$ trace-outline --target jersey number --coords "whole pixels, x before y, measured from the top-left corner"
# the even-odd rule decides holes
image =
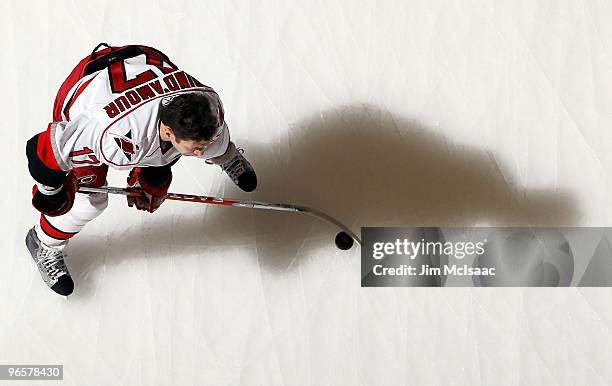
[[[86,147],[81,150],[69,152],[69,157],[73,158],[71,162],[75,165],[92,165],[100,163],[93,151],[90,148]],[[85,157],[79,160],[74,159],[74,157],[81,157],[83,156]]]
[[[127,90],[136,87],[156,78],[157,74],[153,71],[149,69],[137,75],[131,79],[127,79],[125,64],[126,59],[111,64],[108,68],[110,85],[112,92],[117,94],[122,93]],[[154,66],[161,70],[165,74],[170,73],[176,69],[163,66],[163,57],[155,52],[145,52],[146,59],[146,63]]]

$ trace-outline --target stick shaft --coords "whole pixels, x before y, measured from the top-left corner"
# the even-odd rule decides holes
[[[215,205],[230,206],[242,208],[295,212],[301,212],[316,217],[325,221],[347,233],[350,236],[361,246],[361,240],[351,230],[339,221],[332,217],[320,211],[307,207],[289,204],[241,200],[199,195],[195,195],[176,193],[167,193],[166,199],[170,200],[200,203]],[[137,191],[122,188],[105,186],[97,188],[93,187],[84,187],[79,187],[79,192],[88,193],[106,193],[130,196],[137,196],[141,194]]]

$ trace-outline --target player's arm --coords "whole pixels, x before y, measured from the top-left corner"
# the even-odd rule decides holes
[[[127,196],[128,205],[144,211],[153,212],[158,209],[165,199],[172,180],[172,175],[171,166],[178,161],[178,157],[168,165],[157,167],[137,167],[132,170],[128,177],[127,184],[129,189],[134,189],[142,194],[139,196]],[[219,128],[218,133],[214,136],[212,141],[199,158],[210,159],[215,159],[226,153],[229,143],[229,133],[226,124]]]
[[[135,207],[139,210],[147,211],[151,213],[157,210],[164,201],[172,180],[172,175],[171,166],[179,160],[177,159],[170,164],[157,167],[135,167],[130,173],[127,180],[128,188],[136,190],[142,195],[138,196],[127,196],[128,206]]]
[[[33,188],[33,192],[32,205],[40,212],[50,216],[57,216],[66,213],[72,206],[76,189],[76,181],[74,174],[62,169],[53,148],[50,137],[55,128],[56,123],[52,123],[45,132],[37,134],[28,140],[26,146],[26,154],[28,161],[28,168],[31,175],[34,179],[36,183]]]
[[[33,188],[33,195],[32,204],[39,211],[49,216],[58,216],[67,212],[71,209],[77,187],[77,183],[72,169],[79,166],[100,165],[98,158],[91,149],[95,149],[93,136],[95,136],[95,130],[89,130],[88,124],[83,124],[82,119],[75,122],[56,122],[49,124],[47,130],[34,136],[27,141],[26,150],[29,171],[36,183]],[[82,135],[82,132],[89,132],[93,134],[92,138]]]
[[[49,139],[51,127],[50,123],[48,130],[44,132],[35,135],[27,141],[26,148],[26,154],[28,161],[28,167],[31,175],[37,183],[51,189],[59,188],[62,184],[66,173],[62,170],[57,161],[55,156]]]

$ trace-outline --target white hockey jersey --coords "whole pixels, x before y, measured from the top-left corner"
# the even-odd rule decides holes
[[[162,146],[159,135],[159,108],[161,103],[165,103],[175,96],[184,93],[201,93],[209,99],[211,107],[217,118],[218,129],[213,141],[205,150],[201,158],[209,159],[224,154],[230,142],[228,128],[224,120],[223,106],[219,97],[212,88],[204,85],[183,71],[175,70],[169,73],[154,65],[148,64],[145,54],[123,60],[120,73],[114,73],[105,69],[86,76],[76,83],[70,91],[62,107],[62,121],[52,123],[50,129],[50,140],[57,163],[64,170],[86,166],[94,166],[105,164],[116,169],[131,169],[136,166],[160,166],[169,164],[181,155],[173,146]]]

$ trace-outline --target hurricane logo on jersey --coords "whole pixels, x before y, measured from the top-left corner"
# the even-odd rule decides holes
[[[127,159],[131,162],[134,156],[139,149],[138,145],[132,141],[131,136],[131,129],[123,136],[115,134],[110,134],[113,136],[116,143],[123,153]]]

